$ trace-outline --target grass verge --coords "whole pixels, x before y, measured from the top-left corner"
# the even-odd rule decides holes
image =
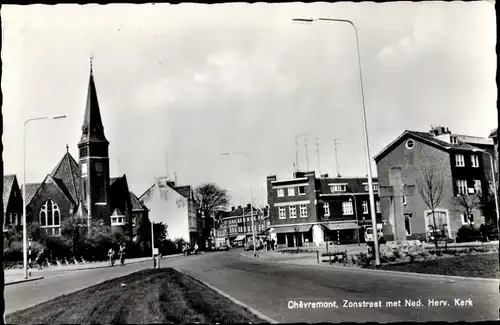
[[[102,283],[8,315],[4,318],[8,324],[49,324],[76,323],[85,324],[148,323],[166,323],[175,324],[196,323],[262,323],[263,321],[249,311],[237,305],[201,283],[170,268],[164,269],[152,269],[138,272]]]
[[[433,274],[455,276],[486,278],[500,278],[499,261],[498,253],[494,253],[492,254],[485,254],[458,256],[446,258],[431,260],[388,265],[382,265],[377,269],[396,271]],[[374,266],[370,266],[367,268],[375,268]]]

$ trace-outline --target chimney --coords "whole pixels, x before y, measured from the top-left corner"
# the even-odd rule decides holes
[[[276,181],[277,180],[276,175],[271,175],[273,176],[267,176],[267,180],[270,181]]]
[[[236,207],[235,209],[235,206],[232,206],[231,209],[232,212],[235,211]]]
[[[168,180],[167,182],[166,182],[168,186],[173,187],[171,188],[175,187],[175,181]]]
[[[250,209],[251,208],[251,204],[247,204],[247,209]]]
[[[241,209],[241,206],[238,206],[238,209]]]
[[[320,176],[323,178],[327,178],[330,176],[328,174],[324,174]]]

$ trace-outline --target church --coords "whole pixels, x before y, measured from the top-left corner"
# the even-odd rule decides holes
[[[133,238],[142,218],[148,218],[148,209],[129,188],[126,175],[110,179],[109,154],[109,142],[105,136],[91,63],[88,91],[83,122],[81,139],[78,143],[78,160],[73,159],[66,145],[66,151],[51,173],[47,175],[41,183],[31,184],[26,184],[26,195],[27,223],[34,222],[39,222],[42,230],[50,235],[59,236],[61,232],[61,224],[64,219],[73,217],[96,220],[102,220],[112,228],[113,232],[118,232]]]

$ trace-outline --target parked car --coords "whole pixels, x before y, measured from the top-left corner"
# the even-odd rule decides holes
[[[230,247],[226,244],[221,244],[217,249],[217,250],[222,251],[229,251]]]
[[[374,235],[373,228],[371,227],[367,227],[364,235],[366,244],[367,243],[373,243],[374,241]],[[378,236],[379,244],[384,244],[385,242],[385,240],[383,236],[383,231],[382,229],[378,229]]]
[[[254,249],[253,243],[252,241],[248,241],[246,245],[245,246],[245,251],[249,251]],[[262,242],[259,241],[257,244],[256,249],[259,250],[263,249],[264,246],[263,246]]]

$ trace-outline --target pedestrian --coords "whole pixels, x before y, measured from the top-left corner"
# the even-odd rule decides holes
[[[273,239],[271,241],[272,249],[274,252],[275,248],[275,240]]]
[[[110,260],[110,264],[113,268],[115,261],[115,252],[113,248],[114,247],[111,247],[108,252],[109,262]]]
[[[125,256],[125,244],[121,244],[120,246],[119,253],[118,253],[120,258],[120,262],[121,266],[124,266]]]
[[[182,252],[185,257],[187,254],[187,246],[185,243],[182,247]]]
[[[196,255],[198,255],[198,246],[197,242],[194,246],[194,250]]]
[[[36,259],[36,263],[38,267],[39,270],[43,269],[42,268],[44,252],[44,251],[43,247],[38,253]]]

